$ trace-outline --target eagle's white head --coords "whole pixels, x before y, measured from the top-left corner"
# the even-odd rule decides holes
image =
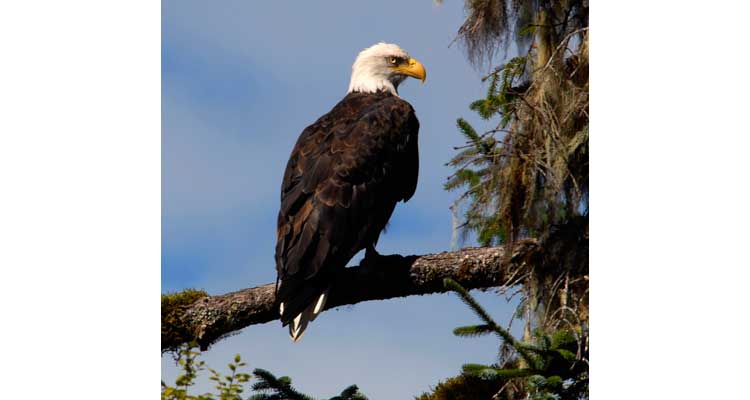
[[[361,51],[353,64],[350,85],[347,93],[355,92],[372,93],[379,91],[387,91],[397,96],[398,85],[409,76],[420,79],[423,83],[427,75],[424,66],[418,61],[408,56],[407,52],[396,45],[381,42]]]

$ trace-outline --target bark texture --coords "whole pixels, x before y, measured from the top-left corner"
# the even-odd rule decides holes
[[[517,242],[511,255],[504,246],[480,248],[467,248],[458,251],[407,257],[397,255],[382,257],[377,263],[343,269],[336,277],[325,309],[372,300],[380,300],[415,295],[447,292],[442,282],[446,278],[451,278],[468,289],[496,287],[506,284],[537,246],[535,239]],[[223,337],[247,326],[278,320],[279,316],[274,297],[274,283],[221,295],[203,297],[191,304],[179,318],[179,329],[189,331],[203,350]],[[162,333],[162,351],[174,350],[185,340],[167,337]]]

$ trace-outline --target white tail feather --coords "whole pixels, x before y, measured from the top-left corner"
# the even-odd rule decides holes
[[[316,318],[325,307],[325,304],[329,293],[329,289],[327,289],[317,298],[316,302],[310,304],[299,314],[293,320],[289,327],[289,333],[293,341],[296,342],[300,340],[308,325],[312,321],[316,319]]]
[[[320,295],[313,311],[314,314],[318,314],[322,309],[325,303],[325,302],[327,291]]]

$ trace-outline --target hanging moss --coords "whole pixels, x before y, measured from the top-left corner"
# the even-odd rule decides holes
[[[588,214],[588,34],[588,4],[580,1],[535,3],[522,0],[509,0],[504,2],[482,1],[467,2],[469,31],[462,29],[458,35],[467,45],[470,58],[472,49],[485,49],[497,44],[513,28],[508,24],[489,20],[486,16],[521,18],[516,14],[527,7],[529,12],[524,33],[534,44],[492,71],[486,78],[488,89],[485,97],[469,105],[482,119],[497,122],[496,128],[479,133],[463,118],[458,119],[457,125],[467,142],[449,164],[457,170],[444,186],[448,190],[466,189],[459,201],[467,205],[464,216],[463,233],[474,232],[482,245],[514,242],[525,237],[538,237],[549,232],[550,228]],[[474,35],[486,31],[492,35]]]
[[[518,0],[466,0],[467,19],[458,32],[458,42],[463,45],[469,60],[477,67],[491,67],[483,81],[488,85],[486,95],[470,104],[469,109],[492,127],[482,132],[460,117],[456,125],[466,142],[448,164],[456,170],[445,183],[445,189],[460,191],[460,196],[450,209],[454,212],[454,229],[465,238],[470,232],[484,246],[506,244],[511,248],[528,238],[537,238],[539,250],[523,257],[528,269],[520,282],[522,296],[517,315],[526,320],[524,343],[535,344],[538,338],[552,337],[562,329],[577,333],[576,348],[557,349],[568,355],[577,353],[574,385],[565,388],[560,377],[570,372],[570,368],[557,370],[554,362],[566,366],[570,360],[553,358],[545,375],[536,377],[521,391],[536,400],[534,393],[556,393],[562,398],[588,397],[587,356],[588,328],[589,107],[589,61],[588,0],[545,1]],[[451,393],[449,382],[458,386],[463,381],[458,376],[455,381],[446,381],[433,396],[419,399],[458,398],[465,388]],[[515,37],[518,54],[501,65],[496,64],[496,51],[507,46]],[[498,372],[492,368],[480,368],[481,372]]]

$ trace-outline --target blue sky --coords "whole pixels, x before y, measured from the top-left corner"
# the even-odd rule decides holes
[[[441,189],[451,170],[444,165],[463,141],[454,125],[460,115],[482,126],[466,107],[483,94],[482,72],[471,68],[458,45],[449,46],[464,17],[462,1],[452,1],[439,6],[425,0],[409,2],[387,1],[370,2],[336,1],[318,2],[162,1],[162,291],[174,291],[189,287],[202,288],[214,295],[271,282],[275,279],[273,255],[280,182],[288,155],[301,130],[327,111],[345,95],[353,59],[361,49],[379,41],[396,42],[426,66],[428,77],[424,87],[413,79],[402,84],[399,94],[413,105],[420,120],[420,173],[418,191],[409,203],[399,205],[378,247],[381,253],[417,254],[448,250],[451,244],[451,218],[448,207],[457,195]],[[208,364],[220,370],[234,353],[242,354],[252,368],[259,367],[292,377],[297,388],[319,397],[330,396],[354,382],[372,399],[412,398],[444,378],[455,375],[463,362],[493,362],[498,344],[495,338],[461,339],[450,334],[453,328],[477,320],[454,295],[434,295],[359,304],[325,312],[312,324],[301,343],[293,344],[278,322],[252,326],[214,346],[203,355]],[[513,307],[492,292],[477,293],[478,297],[502,322],[509,321]],[[177,372],[170,356],[162,357],[162,379],[172,383]],[[196,392],[210,391],[211,381],[200,380]]]

